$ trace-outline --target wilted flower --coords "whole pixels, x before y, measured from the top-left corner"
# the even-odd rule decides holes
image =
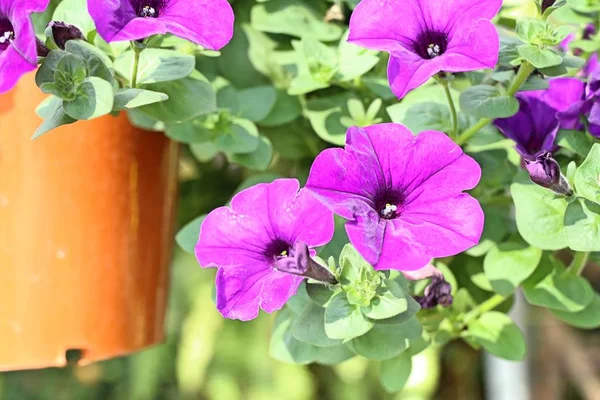
[[[415,296],[414,299],[420,304],[421,308],[426,309],[434,308],[438,305],[441,305],[445,307],[452,305],[453,301],[453,297],[451,293],[452,289],[451,285],[446,281],[441,273],[431,275],[431,282],[425,289],[423,296]]]
[[[22,75],[35,69],[37,65],[37,45],[34,30],[30,18],[31,13],[44,11],[50,0],[29,0],[25,1],[5,0],[0,0],[0,93],[6,92],[14,86]]]
[[[144,39],[153,35],[170,33],[198,44],[207,49],[218,50],[224,46],[232,39],[234,15],[230,4],[225,0],[88,0],[88,9],[95,22],[99,34],[108,42]]]
[[[520,104],[519,111],[512,117],[494,120],[494,125],[507,137],[515,141],[517,151],[525,158],[532,160],[544,152],[551,152],[555,150],[555,139],[559,128],[574,129],[578,124],[577,118],[566,117],[559,119],[560,112],[568,110],[573,104],[579,102],[584,83],[574,78],[559,78],[550,80],[548,89],[544,90],[519,92],[516,96]]]
[[[48,25],[48,29],[51,31],[52,37],[55,43],[59,48],[64,50],[67,41],[72,40],[83,40],[85,39],[80,29],[73,25],[67,24],[63,22],[59,21],[51,21]]]
[[[349,41],[365,47],[390,52],[390,59],[388,69],[388,76],[392,90],[398,98],[402,98],[411,90],[418,87],[440,71],[451,72],[463,72],[494,67],[498,61],[499,37],[496,29],[490,21],[501,8],[502,0],[448,0],[444,1],[432,0],[362,0],[353,13],[350,23]]]
[[[351,242],[361,255],[377,269],[415,270],[425,266],[432,259],[456,254],[477,244],[483,230],[483,213],[478,201],[462,191],[474,188],[482,175],[479,165],[442,132],[427,131],[415,136],[401,124],[381,124],[363,128],[353,127],[348,130],[345,149],[327,149],[319,155],[312,166],[306,188],[314,192],[321,201],[335,213],[349,220],[346,229]]]
[[[568,182],[561,172],[559,164],[553,159],[551,153],[545,152],[537,157],[535,160],[525,160],[525,165],[532,181],[538,185],[549,189],[558,194],[566,196],[570,196],[574,193]]]
[[[334,230],[333,214],[306,190],[299,190],[299,181],[292,179],[279,179],[270,184],[260,184],[239,193],[231,200],[231,207],[220,207],[211,212],[203,222],[198,243],[195,252],[198,260],[203,267],[218,267],[216,280],[217,294],[217,307],[224,317],[249,321],[257,316],[260,308],[269,313],[281,309],[288,299],[293,295],[304,278],[309,275],[314,278],[315,269],[320,268],[304,253],[305,245],[313,247],[324,245],[331,240]],[[331,274],[327,275],[327,271],[319,270],[320,274],[331,282]]]

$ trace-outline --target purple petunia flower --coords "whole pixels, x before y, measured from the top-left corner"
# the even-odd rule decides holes
[[[462,191],[475,188],[481,176],[481,168],[442,132],[427,131],[415,136],[401,124],[381,124],[363,128],[353,127],[348,130],[345,149],[327,149],[319,155],[312,166],[306,188],[314,192],[321,201],[335,213],[349,220],[346,229],[351,242],[364,258],[378,270],[393,269],[408,271],[422,268],[434,258],[444,257],[456,254],[477,244],[482,233],[484,217],[479,202]]]
[[[585,116],[588,121],[588,132],[592,135],[600,139],[600,69],[596,68],[589,76],[587,84],[581,82],[579,87],[573,89],[569,96],[575,97],[577,100],[572,102],[569,108],[559,113],[559,117],[562,121],[566,121],[576,129],[584,128],[580,121],[581,116]]]
[[[31,13],[44,11],[50,0],[0,0],[0,94],[9,91],[17,82],[22,75],[35,69],[37,65],[37,45],[34,30],[30,18]]]
[[[207,49],[218,50],[225,46],[232,38],[233,32],[234,15],[230,4],[225,0],[88,0],[88,9],[95,22],[99,34],[108,42],[144,39],[153,35],[170,33],[198,44]]]
[[[331,240],[334,230],[333,214],[306,190],[299,190],[299,182],[294,179],[279,179],[270,184],[260,184],[239,193],[231,200],[231,207],[220,207],[211,212],[203,222],[198,243],[195,252],[198,260],[203,267],[218,267],[216,280],[217,294],[217,308],[225,318],[249,320],[257,316],[260,308],[269,313],[280,309],[295,292],[305,276],[316,277],[307,273],[313,261],[306,253],[306,245],[311,247],[322,246]]]
[[[502,0],[403,0],[362,0],[353,13],[350,23],[349,41],[364,47],[390,52],[390,57],[388,68],[388,76],[392,90],[398,98],[404,97],[409,91],[418,87],[439,72],[464,72],[487,68],[494,68],[498,60],[499,44],[499,37],[496,29],[490,21],[501,8]]]
[[[578,72],[577,76],[583,77],[587,77],[591,73],[598,67],[598,54],[593,52],[590,56],[582,69]],[[583,30],[581,38],[585,40],[590,40],[592,36],[596,35],[596,28],[594,24],[588,24]],[[576,39],[575,34],[570,34],[560,43],[559,48],[565,52],[568,52],[570,43]],[[577,48],[572,51],[575,56],[580,56],[585,52],[581,49]]]
[[[494,120],[494,125],[507,137],[515,141],[517,151],[526,159],[535,160],[537,156],[545,152],[551,152],[555,150],[555,141],[559,128],[575,129],[578,123],[577,118],[565,116],[563,119],[559,119],[559,113],[568,110],[570,106],[580,100],[584,83],[574,78],[557,78],[550,80],[548,89],[535,91],[519,92],[516,96],[520,104],[519,112],[512,117]]]

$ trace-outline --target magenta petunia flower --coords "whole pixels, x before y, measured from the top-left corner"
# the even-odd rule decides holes
[[[34,30],[30,18],[31,13],[44,11],[48,5],[49,0],[0,0],[0,94],[9,91],[17,82],[22,75],[35,69],[37,65],[37,45]]]
[[[481,170],[478,164],[442,132],[427,131],[415,136],[401,124],[381,124],[363,128],[352,127],[348,131],[345,149],[327,149],[319,155],[312,166],[306,188],[314,192],[321,201],[335,213],[349,220],[346,229],[351,242],[364,258],[378,270],[393,269],[408,271],[422,268],[434,258],[444,257],[456,254],[477,244],[482,233],[484,217],[479,202],[462,191],[474,188],[480,180]]]
[[[211,212],[203,222],[198,243],[195,252],[198,260],[203,267],[218,267],[216,280],[217,294],[217,308],[225,318],[249,320],[257,316],[260,308],[269,313],[281,309],[288,299],[295,294],[307,271],[312,260],[306,252],[306,246],[315,247],[328,243],[333,236],[334,228],[333,214],[306,190],[299,190],[299,182],[294,179],[279,179],[270,184],[260,184],[239,193],[231,200],[231,207],[221,207]]]
[[[95,22],[99,34],[108,42],[131,40],[140,40],[156,34],[163,34],[170,33],[198,44],[208,49],[218,50],[225,46],[232,38],[234,18],[233,10],[227,0],[88,0],[88,9]]]
[[[574,103],[578,103],[583,92],[584,83],[575,78],[558,78],[550,80],[548,89],[535,91],[519,92],[516,96],[520,104],[520,108],[517,114],[508,118],[496,119],[493,124],[507,137],[516,142],[516,149],[525,159],[534,160],[540,155],[546,152],[552,152],[556,149],[555,140],[559,129],[575,129],[579,123],[577,116],[566,115],[560,119],[561,112],[566,112]]]
[[[388,76],[392,90],[398,98],[404,97],[409,91],[418,87],[439,72],[464,72],[487,68],[494,68],[498,60],[499,44],[499,37],[496,29],[490,21],[501,8],[502,0],[366,0],[362,0],[355,9],[350,21],[349,41],[364,47],[390,52]]]

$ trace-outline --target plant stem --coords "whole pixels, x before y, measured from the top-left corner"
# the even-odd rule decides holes
[[[519,89],[528,78],[535,69],[535,67],[528,62],[524,62],[521,66],[514,80],[511,85],[507,91],[507,95],[512,96],[516,94]],[[462,146],[474,135],[480,130],[487,125],[493,120],[488,118],[481,119],[474,125],[465,131],[460,135],[456,141],[457,144]]]
[[[438,81],[443,87],[446,95],[450,110],[452,119],[452,131],[450,135],[456,141],[458,134],[458,120],[457,111],[454,102],[452,98],[448,81],[442,78],[439,78]]]
[[[132,71],[131,81],[131,85],[132,89],[137,87],[137,78],[139,66],[140,57],[142,50],[137,47],[138,46],[133,46],[134,53],[134,57]]]
[[[492,310],[506,300],[506,297],[496,294],[466,314],[463,319],[463,324],[467,325],[473,320],[485,313]]]
[[[590,253],[588,252],[575,252],[574,257],[568,269],[568,272],[573,275],[579,276],[587,264]]]

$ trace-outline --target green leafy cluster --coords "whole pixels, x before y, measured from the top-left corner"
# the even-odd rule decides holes
[[[385,376],[394,374],[387,369],[410,368],[411,356],[420,352],[427,347],[420,322],[415,316],[421,306],[411,297],[408,281],[398,272],[378,272],[364,260],[351,245],[346,245],[341,253],[338,267],[332,257],[328,263],[341,284],[332,286],[309,282],[301,287],[297,295],[290,300],[283,311],[278,314],[271,339],[271,355],[278,360],[301,364],[316,362],[327,365],[338,363],[358,355],[371,360],[381,361],[381,375],[384,387],[397,391],[403,387],[386,381]]]

